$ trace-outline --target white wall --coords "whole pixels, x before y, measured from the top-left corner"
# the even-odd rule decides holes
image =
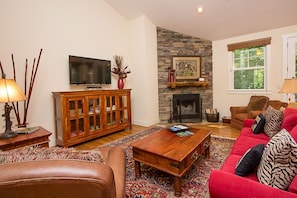
[[[132,96],[138,96],[136,97],[132,97],[133,104],[132,108],[133,122],[136,124],[144,126],[149,126],[155,124],[159,122],[158,87],[158,82],[157,75],[158,70],[157,65],[157,40],[156,27],[150,22],[146,16],[142,16],[138,18],[131,21],[130,35],[134,37],[130,39],[131,52],[130,57],[133,57],[133,69],[136,74],[137,75],[133,75],[133,85]]]
[[[295,26],[285,27],[283,28],[270,30],[247,35],[240,36],[222,40],[213,41],[213,85],[214,108],[217,108],[220,112],[220,116],[230,116],[230,106],[242,105],[243,106],[247,105],[251,95],[259,95],[259,93],[252,94],[252,93],[241,94],[231,93],[228,92],[229,87],[228,86],[228,56],[227,45],[233,43],[240,42],[262,38],[268,37],[272,37],[271,44],[271,64],[270,79],[269,86],[272,92],[265,94],[260,95],[266,95],[270,98],[275,99],[282,100],[283,96],[278,92],[280,89],[283,82],[283,35],[297,32],[297,25]]]
[[[75,90],[78,87],[70,87],[69,83],[68,64],[68,55],[76,55],[88,57],[112,60],[115,54],[123,55],[132,72],[127,79],[125,88],[132,88],[133,91],[132,104],[133,109],[140,109],[144,104],[137,101],[144,98],[137,96],[142,92],[138,90],[139,86],[132,87],[139,79],[137,71],[141,67],[146,67],[150,63],[157,68],[156,60],[155,56],[149,63],[145,60],[155,54],[157,49],[147,44],[148,40],[144,43],[139,43],[136,49],[131,46],[135,38],[143,38],[150,40],[154,43],[156,38],[152,30],[155,27],[146,19],[139,23],[133,25],[102,0],[54,0],[50,1],[28,0],[24,1],[18,0],[2,0],[0,3],[0,24],[1,28],[0,45],[0,59],[8,78],[13,78],[12,71],[12,67],[11,54],[14,53],[17,73],[17,82],[22,88],[24,85],[23,77],[24,73],[25,58],[28,58],[30,67],[32,64],[33,58],[38,56],[39,50],[43,47],[43,52],[30,105],[28,116],[29,127],[39,125],[54,133],[54,122],[52,92],[57,91]],[[156,118],[142,116],[141,123],[150,123],[158,118],[155,114]],[[112,80],[112,85],[104,88],[116,88],[117,80],[115,76]],[[142,56],[137,57],[129,51],[141,53],[142,49],[147,51],[142,53]],[[136,111],[135,114],[141,117],[141,113],[145,115],[146,111]],[[4,120],[0,120],[1,131],[4,131]],[[130,28],[139,29],[146,28],[139,32],[130,31]],[[51,136],[51,145],[54,145],[54,135]],[[148,32],[146,26],[151,26]],[[146,93],[148,100],[151,97]],[[155,92],[151,95],[155,98]],[[152,91],[151,86],[148,91]],[[15,116],[12,111],[11,116]],[[0,109],[3,110],[3,105]]]

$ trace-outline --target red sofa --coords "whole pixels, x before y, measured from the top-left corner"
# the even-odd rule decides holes
[[[297,175],[293,180],[288,189],[288,191],[282,190],[260,183],[257,177],[257,172],[256,170],[252,173],[244,177],[236,175],[235,172],[236,166],[238,162],[245,153],[249,149],[259,144],[267,144],[270,138],[264,133],[256,134],[253,133],[251,127],[255,120],[249,119],[245,119],[243,125],[243,127],[240,133],[240,135],[235,142],[231,151],[228,157],[227,157],[220,170],[213,170],[210,175],[209,182],[209,193],[211,198],[239,198],[247,198],[256,197],[267,198],[276,197],[297,198]],[[297,133],[297,109],[293,109],[287,108],[284,114],[284,118],[281,127],[286,129],[296,141]],[[286,111],[291,113],[286,115]]]

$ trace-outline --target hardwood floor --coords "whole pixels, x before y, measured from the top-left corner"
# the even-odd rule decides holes
[[[124,137],[132,134],[137,133],[146,129],[150,127],[139,126],[137,125],[133,125],[131,131],[130,129],[126,129],[118,132],[107,135],[84,143],[74,146],[77,149],[84,150],[93,149],[97,147],[113,141]]]
[[[135,125],[133,125],[131,130],[129,129],[124,130],[108,135],[98,138],[94,140],[83,143],[75,146],[76,149],[83,150],[93,149],[101,145],[105,144],[132,134],[137,133],[146,129],[150,127],[146,127]],[[230,126],[230,124],[218,122],[219,123],[201,122],[203,123],[198,123],[186,124],[188,125],[195,128],[200,128],[207,129],[212,131],[212,135],[217,136],[228,138],[236,139],[238,137],[240,130],[234,128]],[[157,124],[156,126],[168,127],[167,126],[167,125]]]
[[[228,138],[235,139],[239,136],[240,130],[232,127],[229,125],[231,124],[219,122],[218,123],[214,123],[204,122],[206,123],[194,124],[193,123],[192,127],[199,128],[204,128],[212,131],[212,135],[222,137]]]

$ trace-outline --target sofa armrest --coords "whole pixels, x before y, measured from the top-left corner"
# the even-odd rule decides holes
[[[106,164],[111,167],[114,173],[114,175],[116,175],[115,179],[116,191],[117,198],[124,198],[126,195],[125,187],[127,186],[125,185],[126,179],[126,157],[124,149],[123,149],[119,146],[114,146],[116,147],[112,147],[109,151],[108,157],[106,161]]]
[[[211,198],[239,198],[237,197],[244,198],[258,197],[265,198],[277,197],[296,198],[297,194],[274,188],[260,183],[256,181],[235,175],[224,171],[218,170],[212,170],[209,180],[209,192]]]
[[[232,106],[230,107],[231,117],[235,117],[233,116],[239,113],[247,113],[247,106]]]
[[[243,127],[246,127],[251,128],[251,127],[255,121],[254,119],[244,119],[243,123]]]
[[[113,177],[113,173],[110,167],[102,163],[82,161],[78,160],[47,160],[45,161],[32,161],[0,165],[0,193],[1,197],[9,197],[13,198],[20,197],[24,198],[35,197],[43,197],[46,195],[47,197],[64,198],[74,198],[101,197],[114,198],[116,197],[114,180]]]

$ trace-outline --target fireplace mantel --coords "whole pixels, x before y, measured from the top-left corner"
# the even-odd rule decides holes
[[[199,87],[206,88],[209,84],[209,82],[201,81],[196,81],[194,82],[168,82],[167,85],[168,88],[185,87]]]

